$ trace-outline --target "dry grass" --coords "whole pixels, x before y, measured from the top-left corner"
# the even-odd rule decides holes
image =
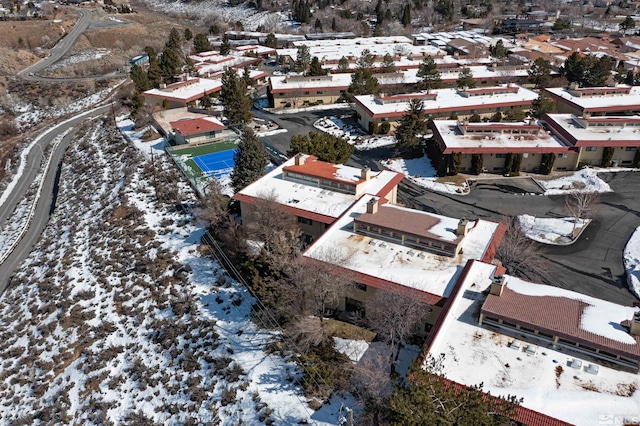
[[[466,179],[463,175],[457,174],[458,175],[450,176],[440,177],[436,179],[436,182],[443,183],[450,183],[454,184],[458,186],[463,186],[463,185],[466,180]]]
[[[325,323],[325,328],[328,335],[346,339],[359,340],[364,340],[370,343],[374,339],[376,334],[373,332],[351,324],[336,320],[328,319]]]

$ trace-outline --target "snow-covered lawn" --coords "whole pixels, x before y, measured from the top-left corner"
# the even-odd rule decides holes
[[[627,243],[624,253],[624,262],[627,275],[628,285],[631,291],[640,299],[640,227],[638,227],[632,235]]]
[[[528,238],[545,244],[560,245],[568,245],[575,241],[575,239],[591,221],[590,219],[580,219],[576,221],[574,217],[556,218],[539,218],[528,215],[520,215],[518,218],[520,227]]]
[[[318,111],[338,109],[351,109],[350,105],[346,103],[342,103],[338,104],[324,104],[313,106],[297,108],[286,108],[278,110],[272,110],[271,113],[276,114],[291,114],[309,111]]]
[[[133,130],[134,122],[128,118],[128,115],[118,116],[116,120],[117,127],[124,136],[133,143],[135,148],[139,150],[146,159],[150,159],[151,153],[152,151],[154,156],[163,155],[165,154],[165,139],[161,136],[152,140],[147,141],[143,141],[142,138],[148,131],[154,131],[152,127],[149,126],[139,130]]]
[[[468,193],[469,189],[465,181],[464,186],[459,186],[452,183],[442,182],[437,182],[436,170],[433,167],[428,157],[424,156],[420,158],[407,160],[403,159],[390,159],[385,161],[385,166],[392,170],[399,172],[404,173],[407,178],[418,185],[435,191],[452,194]]]
[[[356,150],[368,150],[385,146],[395,145],[396,141],[394,137],[390,135],[382,136],[368,135],[360,128],[346,123],[341,119],[345,117],[326,116],[314,122],[314,127],[319,130],[334,136],[346,138],[350,144],[354,145]]]
[[[584,168],[569,175],[550,180],[540,180],[539,182],[546,190],[544,195],[553,195],[566,194],[570,192],[594,192],[603,193],[612,191],[608,184],[598,177],[598,172],[605,172],[618,171],[618,169],[606,169]],[[623,169],[626,170],[635,170],[633,169]]]

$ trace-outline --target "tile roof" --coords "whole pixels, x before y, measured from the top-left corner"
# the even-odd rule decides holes
[[[212,117],[201,117],[203,118],[188,119],[171,122],[169,123],[175,132],[183,136],[187,136],[226,129],[226,126],[216,119]]]
[[[506,285],[501,296],[488,295],[481,312],[487,315],[510,322],[514,321],[520,324],[564,338],[571,341],[576,341],[582,345],[602,350],[633,359],[640,360],[640,336],[631,336],[637,344],[628,344],[585,330],[580,326],[585,309],[591,305],[581,300],[566,297],[525,295],[512,290]],[[606,317],[601,321],[607,321]]]

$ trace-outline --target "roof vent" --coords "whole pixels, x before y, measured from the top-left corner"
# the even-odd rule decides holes
[[[305,164],[306,157],[302,153],[298,153],[295,157],[295,165],[299,166]]]
[[[457,228],[456,233],[459,236],[466,236],[468,232],[470,223],[469,222],[466,218],[461,218],[459,221]]]
[[[366,211],[368,213],[373,214],[377,213],[378,209],[378,199],[374,197],[373,197],[367,202]]]
[[[630,334],[636,336],[640,336],[640,311],[636,311],[634,314],[630,324]]]
[[[366,181],[370,180],[371,176],[371,169],[368,167],[366,167],[361,170],[361,179]]]
[[[505,279],[504,275],[495,275],[493,278],[490,289],[490,294],[497,296],[501,296],[503,292]]]

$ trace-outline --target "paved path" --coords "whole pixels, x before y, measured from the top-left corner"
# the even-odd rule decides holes
[[[56,183],[56,174],[67,147],[73,138],[73,131],[65,136],[54,152],[50,153],[52,157],[49,168],[45,172],[42,194],[38,201],[33,219],[20,242],[9,257],[0,266],[0,294],[4,291],[12,275],[19,265],[24,261],[39,238],[49,219],[54,190]],[[10,218],[16,206],[25,195],[40,170],[46,163],[43,159],[42,152],[46,150],[47,145],[56,138],[86,120],[104,114],[110,110],[111,105],[105,105],[77,115],[61,123],[44,130],[44,133],[36,144],[41,148],[34,147],[27,156],[26,167],[7,199],[0,206],[0,224]]]

